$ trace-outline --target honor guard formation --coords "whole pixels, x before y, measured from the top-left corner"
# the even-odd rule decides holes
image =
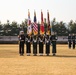
[[[57,40],[57,37],[56,34],[54,33],[51,36],[47,34],[46,35],[33,35],[33,36],[31,36],[27,34],[25,37],[24,31],[20,31],[20,33],[18,37],[19,38],[19,52],[22,57],[24,55],[24,44],[26,44],[26,54],[27,54],[27,56],[30,56],[30,53],[31,53],[31,43],[33,48],[33,54],[34,54],[34,56],[37,56],[38,49],[39,49],[39,54],[40,54],[40,56],[43,56],[43,53],[44,53],[44,44],[45,44],[45,48],[46,50],[45,50],[46,52],[45,52],[48,57],[50,53],[50,45],[52,45],[52,52],[54,57],[56,53],[56,40]],[[39,48],[37,48],[37,45]],[[38,45],[39,45],[39,46]]]
[[[47,56],[49,56],[51,49],[50,51],[50,46],[52,46],[52,52],[53,56],[55,56],[57,51],[56,49],[56,45],[57,43],[56,42],[58,38],[57,34],[54,32],[53,31],[52,35],[48,35],[46,32],[46,35],[34,35],[30,36],[28,33],[25,37],[24,31],[20,31],[20,33],[18,37],[19,39],[19,52],[20,56],[23,56],[24,54],[24,44],[26,44],[26,52],[27,56],[30,56],[31,52],[31,44],[33,48],[33,55],[36,56],[37,56],[38,52],[37,54],[38,50],[39,49],[39,52],[40,56],[43,56],[44,51],[44,47],[45,47],[45,52]],[[75,38],[76,40],[75,34],[69,34],[67,38],[62,38],[64,39],[68,39],[68,46],[71,50],[71,48],[75,49]],[[44,45],[45,45],[46,46],[44,46]],[[38,48],[38,47],[39,47],[39,48]]]

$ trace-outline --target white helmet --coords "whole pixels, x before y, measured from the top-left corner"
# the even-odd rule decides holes
[[[24,33],[24,31],[20,31],[20,35]]]

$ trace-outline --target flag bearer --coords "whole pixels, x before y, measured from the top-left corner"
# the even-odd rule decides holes
[[[30,56],[31,50],[31,36],[28,34],[26,37],[26,50],[27,56]]]
[[[33,40],[33,53],[35,57],[37,54],[37,37],[38,36],[34,35]]]
[[[46,53],[48,57],[50,53],[50,40],[49,35],[46,35],[45,41],[46,47]]]
[[[44,40],[43,35],[40,35],[39,38],[39,51],[41,57],[43,54],[43,48]]]

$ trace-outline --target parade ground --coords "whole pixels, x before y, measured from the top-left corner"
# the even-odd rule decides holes
[[[38,56],[33,56],[33,51],[30,52],[32,52],[31,55],[32,56],[26,56],[26,45],[25,48],[25,52],[24,56],[20,56],[18,52],[19,46],[18,48],[18,44],[0,44],[0,75],[76,75],[76,49],[72,50],[74,49],[68,49],[68,46],[66,45],[57,45],[57,52],[56,56],[52,56],[52,52],[51,47],[50,45],[50,56],[46,56],[45,51],[45,47],[44,50],[44,54],[43,56],[39,56],[39,54],[38,52]]]

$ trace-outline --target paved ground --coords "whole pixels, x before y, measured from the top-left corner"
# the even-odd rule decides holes
[[[31,55],[32,56],[26,56],[26,52],[24,55],[25,56],[19,56],[18,51],[18,45],[0,45],[0,75],[76,75],[76,48],[75,50],[71,49],[70,48],[69,50],[67,45],[57,45],[57,56],[53,57],[51,52],[52,52],[50,49],[51,53],[50,51],[50,56],[46,56],[44,52],[44,56],[38,56],[40,55],[36,56],[33,56],[32,52]],[[51,50],[51,47],[50,48]],[[45,52],[45,49],[44,50]]]

